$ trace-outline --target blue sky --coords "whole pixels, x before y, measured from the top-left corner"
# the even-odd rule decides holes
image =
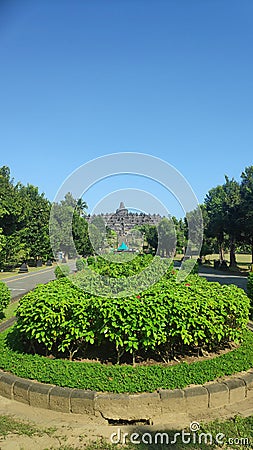
[[[238,179],[246,166],[252,165],[253,123],[253,5],[252,1],[214,0],[100,0],[45,0],[29,1],[1,0],[0,5],[0,150],[0,165],[8,165],[16,181],[35,184],[51,200],[70,173],[90,160],[109,153],[130,152],[146,153],[163,159],[173,166],[188,180],[200,203],[208,190],[224,181],[224,174]],[[182,216],[182,211],[173,198],[158,186],[142,179],[135,182],[125,175],[98,183],[84,195],[91,209],[104,197],[118,189],[132,188],[147,190],[160,199],[170,213]],[[118,201],[112,194],[112,210]]]

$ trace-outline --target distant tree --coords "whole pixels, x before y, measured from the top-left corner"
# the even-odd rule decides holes
[[[220,262],[224,260],[225,229],[224,211],[224,207],[225,193],[223,187],[220,185],[211,189],[207,194],[204,201],[204,206],[206,214],[205,217],[205,236],[208,238],[215,238],[217,241],[219,252],[219,256]]]
[[[19,233],[21,245],[22,243],[26,249],[26,257],[35,261],[41,259],[45,260],[52,257],[52,252],[49,237],[49,223],[50,209],[51,205],[44,195],[39,193],[38,188],[29,184],[26,186],[19,186],[19,195],[22,206],[22,227]]]
[[[172,219],[164,218],[158,223],[157,229],[158,231],[158,253],[163,255],[161,256],[170,256],[168,257],[174,256],[174,255],[176,248],[176,232],[173,221]]]
[[[240,221],[241,237],[243,241],[250,245],[251,251],[252,263],[253,265],[253,165],[245,168],[244,172],[242,172],[241,177],[241,185],[240,189],[241,197],[241,219]]]
[[[77,201],[76,206],[76,211],[81,217],[85,217],[86,215],[86,211],[88,207],[86,202],[81,198],[80,197]]]
[[[181,218],[178,220],[174,217],[172,217],[176,230],[177,240],[177,247],[176,249],[177,253],[181,254],[184,253],[187,245],[188,227],[187,221]]]
[[[141,232],[141,233],[144,237],[144,239],[148,245],[150,251],[154,249],[155,253],[157,251],[158,243],[158,234],[157,227],[154,225],[148,224],[144,224],[142,225],[133,227],[137,230]]]
[[[80,213],[80,209],[77,208],[78,201],[76,201],[71,193],[67,193],[64,199],[58,203],[53,203],[51,210],[50,223],[50,231],[51,243],[55,254],[60,251],[62,251],[69,258],[75,257],[78,253],[84,256],[91,254],[92,249],[88,234],[88,225],[86,221]]]
[[[231,180],[225,175],[225,182],[223,186],[224,192],[223,208],[223,212],[224,228],[229,237],[230,261],[230,267],[236,266],[236,244],[240,237],[240,225],[241,203],[240,186],[238,182],[232,178]]]
[[[194,254],[199,254],[201,250],[201,247],[203,239],[203,225],[202,210],[200,206],[197,206],[195,209],[186,213],[185,221],[187,224],[187,250],[188,256],[192,256]]]

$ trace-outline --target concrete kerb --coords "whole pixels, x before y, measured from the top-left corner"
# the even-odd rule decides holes
[[[5,372],[0,370],[0,395],[4,397],[36,407],[72,414],[82,414],[101,417],[110,424],[133,423],[153,424],[166,422],[169,416],[181,414],[195,414],[199,411],[213,411],[245,400],[253,396],[253,370],[251,369],[246,372],[242,372],[230,377],[207,383],[203,385],[194,385],[181,389],[170,390],[160,389],[153,393],[124,394],[103,393],[99,392],[61,387],[29,380]]]

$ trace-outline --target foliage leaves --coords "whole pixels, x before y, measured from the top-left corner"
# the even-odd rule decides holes
[[[9,305],[11,296],[10,290],[6,285],[5,283],[0,281],[0,315],[4,310],[8,305]]]
[[[68,352],[70,358],[77,352],[84,357],[87,343],[99,345],[103,342],[110,342],[114,347],[118,356],[118,363],[125,352],[133,355],[133,361],[137,352],[154,352],[166,361],[178,353],[183,353],[192,349],[201,348],[212,349],[233,340],[239,341],[247,325],[249,310],[249,299],[243,291],[235,286],[209,282],[197,275],[190,275],[185,282],[177,283],[175,274],[170,270],[154,285],[139,295],[135,293],[126,297],[102,297],[85,293],[68,279],[57,280],[40,286],[22,298],[17,313],[17,328],[32,345],[40,344],[45,351],[49,351],[57,356],[61,352]]]

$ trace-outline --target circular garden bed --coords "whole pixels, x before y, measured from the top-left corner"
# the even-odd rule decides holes
[[[172,268],[154,285],[138,295],[133,293],[127,297],[100,297],[86,293],[78,287],[86,283],[85,270],[76,275],[74,284],[71,279],[63,278],[38,287],[21,299],[17,313],[17,323],[12,329],[0,334],[0,368],[22,377],[65,387],[119,393],[150,392],[160,389],[169,389],[182,388],[191,384],[202,384],[220,377],[249,369],[253,364],[252,335],[247,329],[249,310],[249,300],[243,291],[235,286],[222,286],[217,283],[211,283],[196,275],[191,275],[185,280],[179,283]],[[106,269],[104,263],[95,270],[110,273],[117,277],[117,264]],[[90,357],[98,362],[83,362]],[[133,271],[132,265],[137,263],[129,262],[129,270]],[[204,354],[206,358],[197,358]],[[122,279],[122,265],[120,269]]]

